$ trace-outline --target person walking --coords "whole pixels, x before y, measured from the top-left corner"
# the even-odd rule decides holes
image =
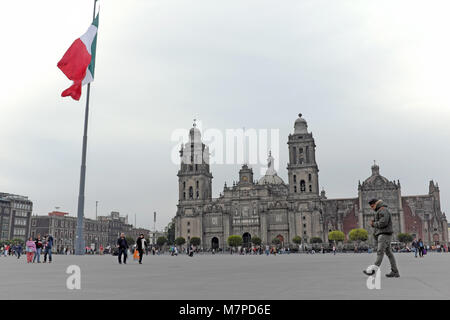
[[[21,243],[18,243],[16,247],[15,254],[16,252],[17,258],[18,259],[19,259],[22,253],[22,247]]]
[[[127,253],[129,247],[127,242],[125,238],[125,234],[121,232],[120,237],[117,241],[117,246],[119,250],[118,259],[119,264],[122,264],[121,257],[124,256],[124,257],[123,261],[126,265]]]
[[[37,263],[40,263],[40,256],[42,249],[43,245],[40,234],[38,234],[36,240],[35,239],[36,249],[35,254],[33,260],[33,264],[36,260],[37,257]]]
[[[50,235],[46,235],[45,238],[46,238],[46,242],[44,252],[44,261],[42,262],[46,263],[47,259],[47,254],[49,257],[49,263],[53,262],[52,261],[52,255],[53,237]]]
[[[418,241],[419,255],[422,259],[423,258],[424,248],[424,244],[422,240],[423,239],[419,239]]]
[[[145,250],[146,250],[148,245],[146,239],[144,238],[144,234],[140,234],[136,241],[136,249],[139,253],[139,264],[142,264],[142,259],[144,251]]]
[[[380,268],[385,253],[388,257],[390,262],[391,268],[391,272],[385,276],[388,277],[400,277],[395,258],[392,252],[391,245],[393,231],[391,215],[387,208],[387,205],[381,200],[376,199],[372,199],[369,203],[370,207],[375,211],[375,219],[371,221],[371,225],[374,229],[374,234],[377,244],[377,257],[374,265]],[[372,275],[376,272],[372,269],[372,273],[369,273],[365,270],[362,272],[367,275]]]
[[[34,254],[36,250],[36,245],[35,241],[33,241],[32,237],[29,237],[28,241],[26,243],[26,249],[27,263],[32,263],[32,261]]]
[[[415,237],[412,243],[412,247],[414,248],[415,258],[417,258],[419,249],[419,244],[416,238]]]

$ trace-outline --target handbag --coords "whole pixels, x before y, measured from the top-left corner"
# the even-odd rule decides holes
[[[139,253],[137,249],[135,249],[133,256],[133,259],[136,260],[134,261],[139,260]]]
[[[423,249],[423,255],[426,255],[427,253],[427,249]]]

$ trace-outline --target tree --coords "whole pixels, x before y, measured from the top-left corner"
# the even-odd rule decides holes
[[[412,242],[413,238],[409,233],[399,233],[397,236],[398,241],[405,244],[411,242]]]
[[[167,243],[172,244],[175,242],[175,219],[174,217],[170,223],[166,226],[165,230],[167,234]]]
[[[227,241],[228,245],[235,248],[242,245],[243,241],[242,237],[238,235],[232,235],[228,237]]]
[[[334,241],[338,242],[346,240],[345,239],[345,235],[342,231],[336,230],[330,232],[329,231],[328,238],[330,241]]]
[[[292,240],[292,242],[298,245],[300,245],[302,242],[302,240],[300,236],[295,236]]]
[[[349,237],[351,241],[358,241],[358,243],[361,241],[366,241],[368,238],[368,234],[367,230],[360,228],[356,228],[358,229],[352,229],[349,233]]]
[[[192,244],[192,245],[197,247],[198,246],[200,245],[201,241],[202,240],[198,237],[192,237],[190,240],[190,244]]]
[[[251,240],[252,244],[253,244],[257,246],[261,245],[262,241],[259,237],[253,237]]]
[[[186,240],[185,242],[185,238],[181,237],[179,237],[175,239],[175,244],[178,246],[183,246],[181,245],[185,244]]]
[[[312,237],[310,241],[312,242],[310,243],[321,243],[323,242],[322,239],[323,238],[317,237]]]
[[[362,241],[366,241],[368,238],[368,231],[362,228],[358,228],[356,229],[352,229],[349,233],[349,237],[351,241],[356,241],[357,243],[357,247],[359,248],[361,240]]]
[[[125,238],[127,242],[128,245],[131,246],[135,244],[135,240],[134,238],[130,236],[126,236]]]
[[[163,236],[161,236],[157,238],[157,242],[156,240],[158,246],[161,247],[165,244],[167,243],[167,238]]]

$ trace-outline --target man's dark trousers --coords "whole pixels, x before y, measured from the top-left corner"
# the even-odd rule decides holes
[[[119,252],[118,259],[119,263],[123,262],[121,260],[122,253],[124,256],[124,263],[126,263],[127,255],[127,249],[125,248],[119,248]]]

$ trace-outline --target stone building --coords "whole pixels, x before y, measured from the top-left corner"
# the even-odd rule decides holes
[[[32,211],[33,209],[33,203],[25,196],[23,196],[5,193],[0,193],[0,240],[7,240],[18,239],[25,240],[27,236],[30,232]]]
[[[421,238],[427,243],[448,242],[447,222],[445,215],[441,210],[438,184],[430,180],[428,194],[416,196],[402,196],[400,182],[390,181],[381,175],[379,165],[373,164],[371,176],[357,186],[357,197],[350,197],[346,199],[328,199],[323,190],[319,192],[319,171],[315,155],[316,146],[312,133],[308,132],[308,125],[300,114],[294,125],[294,132],[288,136],[289,163],[287,164],[288,182],[284,182],[274,169],[274,160],[269,152],[267,173],[256,182],[252,170],[245,163],[239,172],[239,181],[230,187],[225,184],[223,191],[218,198],[212,198],[212,176],[209,165],[209,149],[201,140],[201,132],[194,126],[189,133],[189,142],[183,145],[180,151],[181,163],[178,173],[179,187],[179,199],[175,220],[176,237],[182,236],[189,241],[193,237],[200,237],[203,248],[227,248],[226,240],[231,235],[242,235],[245,245],[250,245],[252,237],[258,236],[264,244],[270,244],[274,238],[278,238],[285,246],[290,245],[293,238],[299,235],[306,243],[313,237],[320,237],[324,243],[328,241],[328,231],[341,230],[347,235],[352,228],[364,228],[368,230],[370,237],[369,241],[373,242],[370,221],[374,215],[368,204],[369,199],[380,198],[387,203],[392,214],[395,235],[402,231]]]
[[[131,225],[127,223],[128,221],[126,217],[121,217],[118,212],[112,212],[110,216],[101,216],[96,219],[98,220],[85,218],[84,221],[84,240],[87,247],[98,249],[101,244],[104,248],[115,245],[120,233],[123,232],[128,236],[135,238],[141,233],[148,235],[149,230],[141,228],[135,228]],[[59,250],[63,248],[67,248],[71,249],[75,248],[77,217],[68,215],[68,213],[54,211],[45,216],[33,216],[31,223],[31,231],[30,233],[33,238],[39,234],[43,236],[50,233],[53,237],[55,250]]]

